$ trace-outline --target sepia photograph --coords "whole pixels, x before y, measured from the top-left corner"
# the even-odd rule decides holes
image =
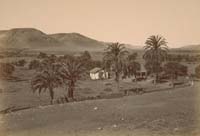
[[[0,136],[200,136],[200,0],[0,0]]]

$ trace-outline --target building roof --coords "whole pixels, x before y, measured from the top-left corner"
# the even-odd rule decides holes
[[[90,73],[96,73],[102,70],[101,68],[97,67],[93,68],[91,71],[90,69]]]

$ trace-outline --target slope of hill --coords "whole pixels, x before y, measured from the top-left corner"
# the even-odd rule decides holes
[[[189,45],[180,47],[179,49],[184,50],[200,50],[200,44],[195,44],[197,45]]]
[[[104,43],[90,38],[82,35],[78,33],[57,33],[59,34],[54,34],[48,35],[51,37],[57,40],[63,44],[68,50],[74,50],[78,51],[82,50],[97,51],[103,50],[105,48],[106,44]]]
[[[50,37],[44,33],[36,29],[32,28],[17,28],[9,30],[1,31],[0,32],[0,47],[5,48],[28,48],[32,49],[39,48],[45,48],[61,46],[62,44],[58,41],[51,37]]]
[[[67,33],[47,34],[34,28],[15,28],[13,29],[0,31],[0,49],[26,49],[40,51],[63,51],[61,52],[70,51],[83,51],[87,50],[89,51],[100,52],[104,50],[109,43],[110,42],[104,42],[93,39],[85,36],[78,33]],[[140,49],[140,46],[134,46],[127,44],[125,44],[125,46],[128,50],[132,50],[136,49],[136,50]]]
[[[129,49],[138,50],[142,50],[143,48],[143,46],[136,45],[126,44],[125,43],[125,47]]]

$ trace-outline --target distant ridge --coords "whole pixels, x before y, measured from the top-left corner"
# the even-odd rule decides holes
[[[37,29],[33,28],[13,28],[15,29],[5,30],[1,30],[0,33],[0,49],[21,49],[38,50],[59,51],[86,51],[84,50],[93,51],[103,51],[106,47],[109,44],[113,42],[105,42],[96,40],[83,35],[78,33],[65,33],[47,34]],[[133,46],[129,44],[125,44],[125,47],[131,50],[136,49],[140,49],[143,47],[137,46]]]
[[[60,42],[59,42],[53,38],[50,37],[41,31],[33,28],[15,28],[15,29],[0,31],[0,47],[5,48],[29,48],[33,49],[38,48],[45,48],[50,47],[61,46]]]
[[[51,37],[57,40],[64,45],[66,45],[64,46],[70,50],[93,50],[93,51],[97,50],[101,50],[105,48],[106,44],[104,43],[93,39],[85,36],[78,33],[56,33],[58,34],[54,34],[48,35]]]
[[[200,50],[200,44],[195,44],[197,45],[189,45],[180,47],[179,49],[184,50]]]

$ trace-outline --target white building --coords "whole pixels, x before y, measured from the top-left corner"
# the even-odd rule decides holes
[[[103,79],[107,79],[108,77],[108,72],[107,72],[104,70],[100,68],[96,67],[97,68],[92,68],[94,69],[90,70],[90,78],[93,80]]]

